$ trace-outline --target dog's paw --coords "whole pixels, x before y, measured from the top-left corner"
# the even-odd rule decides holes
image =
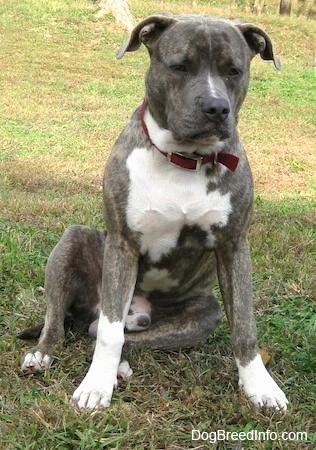
[[[71,400],[71,405],[75,406],[81,409],[96,409],[109,407],[111,402],[113,391],[117,386],[117,379],[116,374],[113,378],[110,373],[104,373],[94,370],[90,366],[90,369],[81,383],[74,393]]]
[[[148,329],[151,324],[151,305],[148,300],[144,297],[140,296],[134,296],[127,316],[125,326],[126,330],[133,332],[134,331],[142,331]]]
[[[110,406],[112,395],[113,387],[107,391],[103,388],[97,389],[90,386],[80,386],[74,393],[71,400],[70,404],[81,409],[97,409],[106,408]]]
[[[24,355],[21,361],[21,370],[26,373],[30,372],[31,373],[35,373],[40,371],[44,369],[48,369],[50,366],[51,362],[51,358],[49,355],[45,354],[38,350],[34,350],[29,352]]]
[[[114,385],[112,384],[107,385],[103,381],[103,383],[90,382],[83,380],[83,381],[73,394],[71,401],[71,405],[77,407],[81,409],[94,409],[105,408],[110,406]]]
[[[266,380],[263,385],[254,382],[247,385],[243,384],[240,380],[239,384],[243,389],[246,395],[253,404],[258,407],[274,408],[277,410],[286,410],[287,408],[288,400],[283,392],[274,381],[270,376],[270,380]]]
[[[118,368],[117,378],[122,380],[125,382],[126,382],[132,377],[133,371],[127,361],[121,361],[121,362]]]
[[[259,354],[251,362],[244,367],[237,361],[237,365],[239,370],[239,386],[242,387],[246,395],[253,404],[258,407],[274,408],[278,410],[286,410],[287,408],[288,400],[283,392],[269,374],[266,369]]]
[[[149,314],[145,313],[135,313],[132,315],[128,315],[126,321],[125,326],[126,330],[131,331],[142,331],[148,329],[151,323],[151,318]]]
[[[127,361],[121,361],[117,370],[117,377],[114,377],[111,381],[111,377],[109,374],[102,377],[99,373],[95,376],[91,370],[88,373],[80,385],[74,393],[71,400],[72,405],[82,409],[90,409],[105,408],[110,406],[113,391],[118,385],[118,381],[121,380],[126,382],[132,377],[133,372]]]

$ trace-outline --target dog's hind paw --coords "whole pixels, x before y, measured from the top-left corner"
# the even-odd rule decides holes
[[[126,382],[127,381],[132,377],[133,371],[127,361],[121,361],[121,362],[118,368],[117,376],[118,380],[120,379]]]
[[[246,395],[253,404],[258,407],[274,408],[277,410],[286,410],[287,408],[288,400],[283,392],[267,371],[263,363],[260,355],[257,355],[252,361],[243,367],[237,359],[237,364],[239,371],[239,386],[242,387]]]
[[[29,352],[24,355],[21,361],[21,370],[26,373],[28,372],[33,373],[39,372],[40,371],[44,369],[48,369],[50,366],[51,362],[51,358],[49,355],[45,354],[38,350],[34,350]]]
[[[148,329],[151,324],[151,305],[149,301],[145,297],[139,296],[134,296],[126,319],[125,327],[127,331],[131,332],[138,331],[142,331]]]

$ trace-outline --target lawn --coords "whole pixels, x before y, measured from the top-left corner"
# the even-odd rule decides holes
[[[36,376],[24,376],[19,369],[19,358],[32,344],[15,339],[19,331],[40,321],[46,311],[42,291],[45,263],[50,252],[67,226],[74,222],[103,228],[101,187],[104,165],[112,145],[131,112],[142,100],[144,75],[149,60],[144,49],[126,55],[122,61],[115,61],[115,50],[128,38],[128,32],[116,24],[111,15],[96,19],[97,4],[87,0],[18,0],[0,3],[0,331],[0,447],[4,449],[38,450],[63,449],[129,449],[133,450],[184,449],[313,449],[316,441],[315,335],[316,331],[315,290],[316,222],[315,218],[316,170],[315,133],[316,111],[316,70],[313,65],[315,20],[306,20],[298,17],[280,18],[277,14],[277,1],[269,2],[267,13],[255,17],[241,2],[197,1],[195,6],[183,1],[164,1],[164,9],[176,13],[191,11],[228,17],[242,17],[264,28],[272,37],[276,53],[282,61],[282,71],[276,71],[271,64],[256,58],[253,63],[250,89],[240,117],[239,129],[252,166],[256,188],[255,212],[250,235],[253,261],[254,298],[260,343],[267,366],[290,400],[289,410],[284,412],[254,410],[238,389],[237,374],[231,351],[229,328],[225,319],[205,346],[194,350],[168,353],[146,350],[130,352],[129,361],[134,371],[132,380],[115,391],[112,405],[108,410],[83,413],[68,406],[70,396],[88,368],[92,350],[92,340],[75,332],[68,334],[65,344],[60,344],[51,370]],[[236,441],[231,438],[212,443],[210,433],[217,430],[228,432],[271,431],[270,439]],[[160,1],[135,1],[130,2],[136,21],[162,8]],[[191,440],[192,429],[201,430],[208,439]],[[286,440],[285,433],[305,433],[296,440]]]

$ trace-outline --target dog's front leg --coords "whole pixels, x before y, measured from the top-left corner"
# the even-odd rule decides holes
[[[263,363],[258,350],[257,341],[257,335],[252,303],[252,293],[251,262],[248,242],[246,236],[237,242],[227,244],[221,247],[217,252],[218,272],[220,285],[226,312],[232,332],[233,349],[239,373],[239,385],[244,388],[245,393],[252,403],[258,406],[274,407],[278,409],[286,409],[288,401],[282,391],[268,373]]]
[[[97,339],[92,362],[89,370],[84,379],[73,395],[71,402],[81,408],[91,409],[110,406],[113,389],[117,384],[117,375],[124,339],[124,324],[133,295],[138,269],[138,255],[129,248],[126,243],[116,242],[108,235],[106,241],[104,255],[102,286],[102,302],[97,334]]]

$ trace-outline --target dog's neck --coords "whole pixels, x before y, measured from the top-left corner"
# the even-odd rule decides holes
[[[218,163],[223,165],[233,172],[236,170],[239,160],[237,156],[229,153],[223,152],[224,143],[219,141],[216,142],[210,146],[202,145],[198,143],[180,144],[176,142],[169,130],[160,128],[152,116],[144,100],[140,109],[142,127],[149,140],[158,151],[167,158],[170,163],[186,170],[199,170],[202,165],[209,163],[216,164]]]

